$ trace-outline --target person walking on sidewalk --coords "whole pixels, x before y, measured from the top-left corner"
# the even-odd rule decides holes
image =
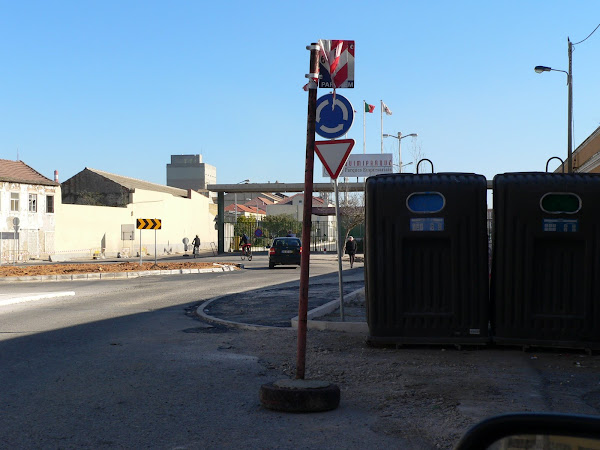
[[[347,255],[348,253],[350,260],[350,267],[352,268],[354,263],[356,251],[357,249],[357,244],[353,237],[354,236],[349,236],[345,246],[345,251]]]
[[[199,253],[199,248],[201,243],[200,239],[197,234],[196,236],[192,242],[194,248],[193,249],[194,259]]]

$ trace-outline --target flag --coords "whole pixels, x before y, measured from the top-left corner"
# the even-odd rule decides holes
[[[384,102],[380,102],[382,103],[382,110],[388,115],[392,115],[392,112]]]
[[[365,113],[372,113],[374,112],[375,106],[373,105],[367,104],[369,103],[364,102],[365,104]]]

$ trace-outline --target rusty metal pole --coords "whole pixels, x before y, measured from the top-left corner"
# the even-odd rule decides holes
[[[302,249],[299,300],[297,346],[297,358],[296,379],[304,379],[305,375],[308,297],[309,277],[310,245],[312,206],[314,159],[316,118],[317,86],[311,79],[318,78],[318,60],[319,46],[315,42],[306,48],[310,51],[310,62],[308,100],[307,129],[305,175],[302,227]]]

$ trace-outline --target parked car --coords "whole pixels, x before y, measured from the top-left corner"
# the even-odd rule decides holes
[[[269,249],[269,268],[272,269],[277,265],[296,265],[300,266],[301,262],[301,255],[302,251],[301,240],[296,237],[279,237],[274,239],[272,245]]]

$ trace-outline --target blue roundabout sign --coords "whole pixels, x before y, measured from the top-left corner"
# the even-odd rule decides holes
[[[316,133],[322,137],[328,139],[335,139],[347,133],[353,124],[354,112],[352,105],[346,98],[338,94],[335,95],[335,101],[333,94],[328,94],[321,97],[317,100],[316,117]]]

